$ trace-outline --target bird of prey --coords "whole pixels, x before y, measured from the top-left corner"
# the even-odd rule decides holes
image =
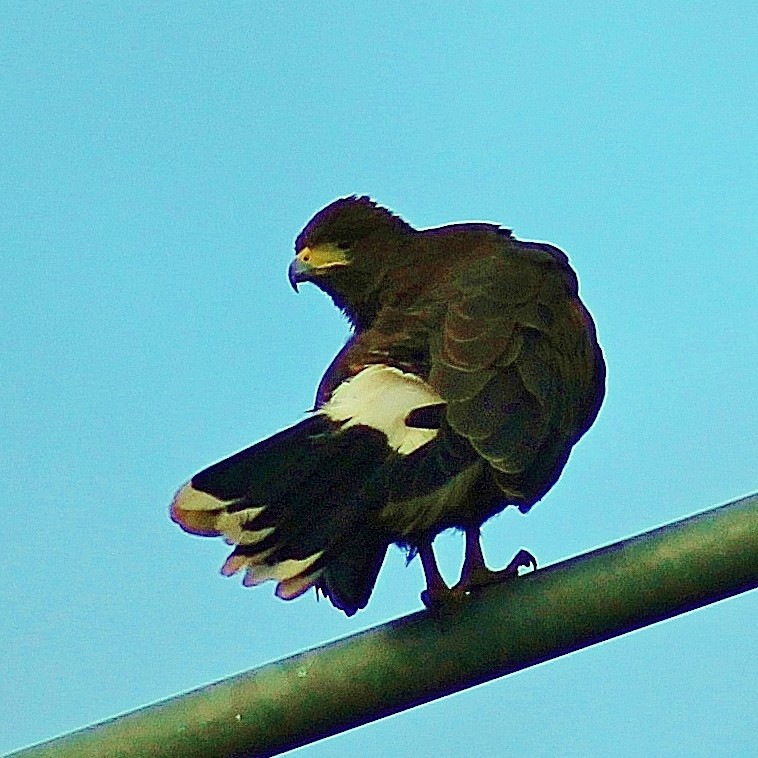
[[[304,420],[200,472],[179,490],[171,506],[171,518],[190,534],[224,537],[234,548],[220,571],[227,576],[243,571],[246,587],[274,579],[280,599],[294,599],[313,587],[349,616],[367,604],[389,545],[395,543],[420,557],[427,584],[422,600],[430,606],[513,574],[532,557],[523,550],[507,568],[495,573],[486,567],[479,542],[481,524],[511,504],[526,513],[557,481],[573,447],[595,420],[605,392],[605,366],[592,318],[579,298],[577,278],[564,252],[549,244],[516,240],[508,230],[490,223],[458,223],[419,231],[366,196],[337,199],[314,216],[298,236],[288,278],[294,288],[309,281],[329,295],[350,321],[354,332],[326,370],[318,388],[314,408]],[[431,544],[437,534],[452,527],[465,532],[465,555],[460,582],[449,589],[438,570]]]

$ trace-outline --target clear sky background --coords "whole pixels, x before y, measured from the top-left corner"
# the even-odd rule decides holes
[[[216,573],[227,552],[223,543],[186,536],[167,519],[174,490],[196,470],[304,417],[321,373],[348,334],[347,323],[313,286],[293,294],[285,277],[295,235],[314,212],[338,196],[366,192],[420,228],[468,219],[502,222],[523,239],[549,240],[568,252],[597,325],[609,366],[608,397],[596,424],[576,449],[560,482],[527,517],[508,511],[486,525],[484,543],[491,564],[502,565],[525,546],[545,565],[758,490],[757,16],[752,2],[570,3],[426,2],[318,2],[34,3],[6,0],[0,4],[0,475],[4,484],[0,544],[0,753],[38,741],[419,609],[422,571],[392,549],[368,609],[349,619],[311,594],[289,604],[274,598],[270,584],[250,591]],[[307,758],[354,756],[754,756],[758,729],[757,595],[753,592],[299,750]],[[448,579],[459,569],[462,538],[447,534],[437,540]]]

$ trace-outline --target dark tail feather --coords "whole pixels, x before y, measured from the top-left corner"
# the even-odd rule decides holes
[[[326,564],[323,572],[316,583],[317,590],[330,600],[334,606],[349,616],[366,606],[375,585],[389,545],[389,540],[386,533],[367,528],[339,550]]]
[[[375,525],[375,517],[387,498],[378,484],[380,470],[390,454],[385,435],[362,425],[342,430],[341,425],[318,414],[198,473],[177,495],[171,508],[172,519],[188,532],[205,536],[223,536],[236,547],[221,570],[227,576],[244,570],[243,584],[251,587],[270,579],[277,582],[277,595],[290,600],[315,586],[348,616],[366,605],[391,538]]]

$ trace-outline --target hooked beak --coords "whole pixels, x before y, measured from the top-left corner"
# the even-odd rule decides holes
[[[297,292],[299,283],[305,281],[309,278],[309,272],[312,270],[313,266],[308,263],[303,261],[299,258],[295,258],[288,267],[288,277],[291,287]]]

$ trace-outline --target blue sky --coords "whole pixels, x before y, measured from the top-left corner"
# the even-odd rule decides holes
[[[484,547],[493,566],[506,563],[518,547],[529,547],[544,565],[758,490],[758,334],[756,16],[753,3],[637,2],[618,4],[501,3],[335,2],[6,3],[0,28],[0,319],[0,472],[6,488],[0,537],[0,752],[11,750],[416,610],[423,585],[420,568],[392,550],[368,609],[349,619],[309,594],[290,604],[275,599],[269,585],[251,591],[217,574],[226,546],[182,534],[166,517],[173,491],[196,470],[303,417],[321,373],[348,334],[346,322],[314,287],[291,292],[285,275],[295,235],[314,212],[337,196],[366,192],[420,228],[461,220],[501,221],[523,239],[548,240],[566,250],[579,274],[583,296],[595,316],[609,367],[608,396],[597,423],[580,444],[558,484],[527,517],[507,511],[485,527]],[[758,688],[754,630],[758,598],[753,592],[302,749],[302,756],[473,755],[588,756],[754,755]],[[452,579],[460,562],[460,537],[446,534],[437,541],[446,573]]]

